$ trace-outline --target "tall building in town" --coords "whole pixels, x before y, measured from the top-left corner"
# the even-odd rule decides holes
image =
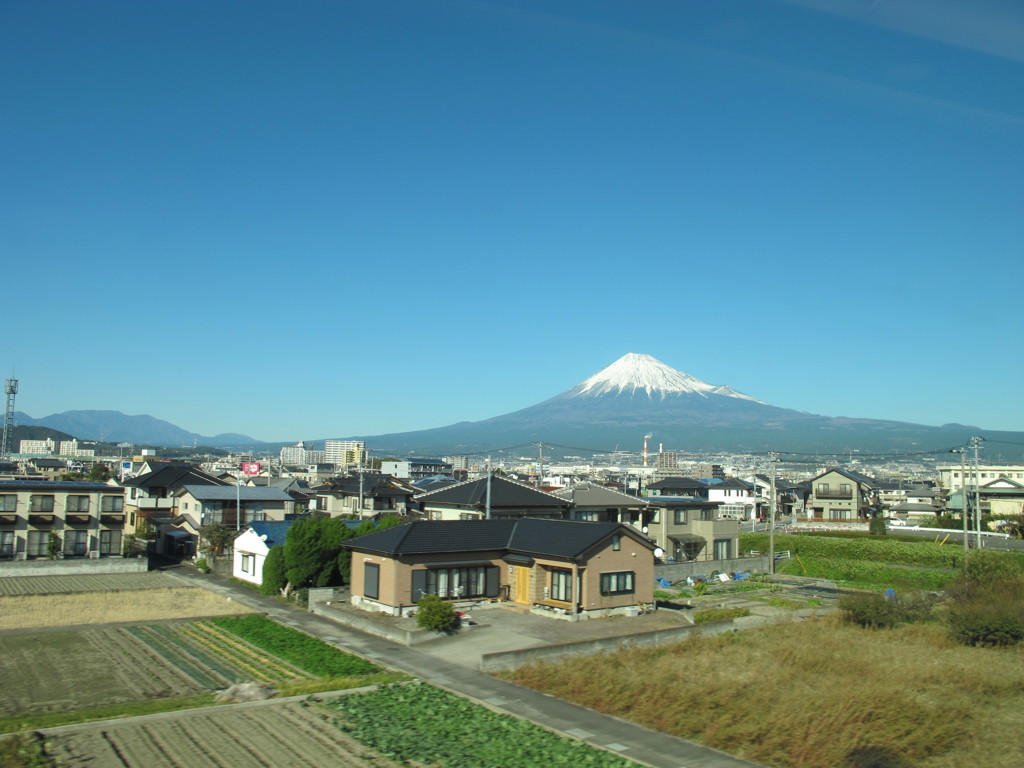
[[[365,441],[339,440],[327,440],[325,444],[325,462],[341,468],[351,464],[367,464]]]
[[[49,438],[43,440],[23,440],[19,441],[19,453],[24,454],[44,454],[51,455],[55,453],[57,446],[53,439]]]

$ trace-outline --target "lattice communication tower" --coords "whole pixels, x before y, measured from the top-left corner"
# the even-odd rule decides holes
[[[5,382],[6,406],[2,440],[2,445],[0,445],[0,453],[3,459],[8,459],[11,455],[11,442],[14,422],[15,397],[18,390],[18,380],[14,378],[8,378]]]

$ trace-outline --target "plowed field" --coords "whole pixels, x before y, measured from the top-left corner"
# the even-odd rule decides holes
[[[48,752],[57,759],[58,764],[67,768],[194,768],[201,766],[224,768],[307,768],[311,766],[330,766],[334,768],[397,768],[397,764],[377,755],[350,739],[327,719],[329,711],[315,704],[289,701],[265,703],[255,706],[208,709],[92,726],[76,726],[47,732]]]
[[[223,631],[204,623],[183,623],[60,631],[0,634],[0,687],[5,693],[0,699],[0,717],[66,711],[156,699],[184,697],[246,681],[257,681],[273,686],[276,682],[308,679],[312,676]]]

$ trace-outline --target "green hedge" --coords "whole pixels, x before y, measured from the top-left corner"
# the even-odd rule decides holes
[[[962,564],[963,552],[961,544],[943,544],[932,541],[909,542],[894,539],[889,536],[882,538],[850,538],[830,537],[826,535],[780,534],[775,536],[775,551],[788,550],[801,557],[872,561],[935,568],[959,568]],[[766,552],[769,546],[769,534],[744,532],[740,534],[740,548],[744,551],[756,550]]]

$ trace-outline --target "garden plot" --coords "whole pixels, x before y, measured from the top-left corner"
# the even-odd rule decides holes
[[[70,711],[149,700],[184,697],[246,681],[256,681],[270,685],[315,677],[211,624],[203,623],[163,624],[34,633],[0,633],[0,688],[6,693],[0,700],[0,717]]]
[[[239,602],[199,587],[180,586],[181,582],[173,580],[170,587],[139,588],[104,592],[71,592],[44,594],[20,594],[0,597],[0,630],[127,622],[138,622],[250,613],[255,612]],[[97,577],[70,577],[76,579]],[[1,584],[10,579],[0,579]]]
[[[170,574],[155,571],[139,573],[119,574],[94,574],[39,576],[17,576],[0,578],[0,596],[21,595],[56,594],[137,590],[178,587],[182,586],[182,581]]]
[[[194,768],[200,766],[227,768],[279,768],[327,765],[339,768],[398,768],[396,764],[373,753],[344,734],[326,718],[329,713],[319,705],[288,701],[180,713],[136,720],[59,729],[47,734],[47,751],[65,768],[120,768],[142,766],[149,768]]]

